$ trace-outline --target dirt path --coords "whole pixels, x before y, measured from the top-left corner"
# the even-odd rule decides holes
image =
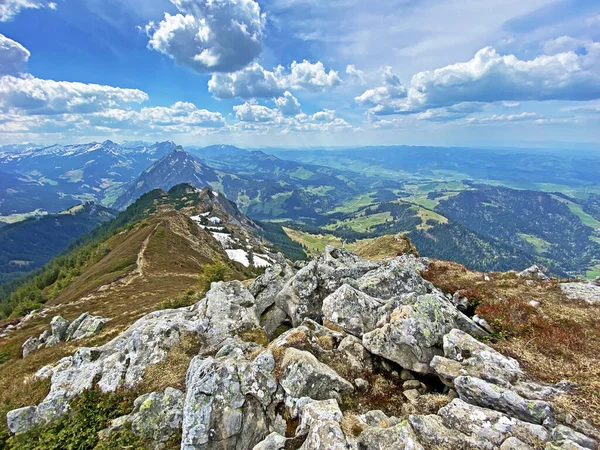
[[[157,224],[147,237],[143,242],[139,252],[138,253],[136,261],[136,269],[133,271],[126,277],[119,282],[124,286],[129,286],[131,283],[139,278],[144,278],[144,269],[146,265],[146,261],[144,255],[148,245],[149,241],[154,234],[157,229],[159,225]]]

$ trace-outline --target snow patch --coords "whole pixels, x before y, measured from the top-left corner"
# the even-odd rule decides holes
[[[250,266],[249,262],[247,252],[241,249],[227,249],[229,250],[225,250],[230,260],[231,259],[232,260],[240,263],[246,267]]]
[[[220,243],[223,248],[226,248],[227,245],[233,242],[231,235],[224,233],[215,232],[211,232],[211,233],[216,240]]]

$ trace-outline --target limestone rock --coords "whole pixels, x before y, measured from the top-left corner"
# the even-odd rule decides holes
[[[352,384],[338,375],[335,371],[328,366],[318,361],[316,357],[309,352],[298,350],[294,348],[288,348],[285,351],[281,365],[283,370],[283,374],[280,380],[280,384],[288,395],[296,398],[305,397],[309,397],[315,400],[324,400],[339,397],[340,394],[352,392],[354,390]]]
[[[552,430],[551,439],[552,443],[557,445],[561,445],[568,442],[572,442],[577,444],[584,448],[594,450],[598,448],[598,441],[589,437],[566,426],[562,425],[558,425],[557,427]]]
[[[390,322],[363,336],[363,345],[371,352],[397,363],[407,369],[421,373],[430,373],[434,370],[429,366],[434,356],[442,354],[443,337],[453,329],[458,328],[481,337],[486,333],[452,305],[441,292],[434,290],[433,294],[418,295],[412,304],[402,306],[394,310],[390,317]]]
[[[428,415],[424,416],[416,415],[410,415],[408,421],[414,431],[420,443],[426,448],[436,449],[439,448],[475,450],[494,450],[493,444],[485,440],[470,436],[445,426],[441,417],[436,415]]]
[[[364,347],[361,340],[353,336],[349,335],[344,338],[340,343],[337,349],[341,354],[343,358],[349,366],[354,372],[363,372],[372,370],[372,360],[371,355]]]
[[[158,449],[162,448],[167,441],[179,431],[182,422],[184,393],[168,386],[162,394],[155,392],[143,395],[137,398],[134,402],[134,408],[131,414],[114,419],[107,430],[103,430],[102,434],[105,435],[122,428],[126,423],[130,423],[132,432],[140,436],[146,441],[152,444],[154,448]]]
[[[42,344],[39,339],[34,337],[31,337],[26,340],[22,346],[22,356],[23,358],[27,357],[30,353],[38,349]]]
[[[423,446],[418,441],[416,434],[410,425],[406,421],[395,425],[386,427],[380,426],[374,426],[368,427],[356,438],[356,442],[350,446],[351,449],[362,450],[423,450]]]
[[[325,298],[346,282],[359,278],[366,273],[378,267],[378,263],[367,261],[343,249],[327,246],[323,254],[316,260],[310,262],[296,273],[284,286],[275,299],[276,305],[284,311],[291,319],[293,326],[298,326],[304,318],[309,318],[320,321],[322,314],[322,303]]]
[[[84,321],[88,318],[89,314],[88,312],[84,312],[74,320],[73,321],[68,327],[65,336],[65,340],[71,340],[75,332]]]
[[[533,450],[533,447],[532,447],[521,441],[518,438],[514,437],[510,437],[504,441],[500,447],[500,450]]]
[[[12,433],[18,433],[26,431],[38,423],[36,413],[36,407],[30,406],[13,410],[7,413],[6,420],[7,418],[7,425],[9,429]]]
[[[531,446],[538,448],[548,441],[549,433],[543,426],[534,424],[509,417],[499,412],[469,404],[459,399],[454,399],[451,403],[441,408],[438,413],[447,427],[467,435],[491,442],[495,446],[500,446],[508,437],[513,436]]]
[[[468,375],[486,380],[495,383],[505,385],[514,382],[524,375],[518,362],[512,358],[506,357],[490,347],[480,342],[468,334],[458,329],[453,329],[443,337],[444,358],[437,356],[432,359],[431,366],[442,379],[451,385],[454,378],[460,375]]]
[[[323,401],[317,401],[306,404],[302,409],[301,414],[301,419],[297,434],[301,435],[307,434],[306,439],[301,447],[301,450],[320,450],[324,449],[333,450],[347,450],[347,444],[345,436],[340,425],[343,416],[336,400],[325,400]]]
[[[266,334],[269,339],[273,337],[280,326],[288,322],[288,318],[285,312],[275,305],[271,305],[266,311],[264,311],[260,317],[260,326],[264,329]]]
[[[71,340],[77,340],[86,338],[91,336],[99,332],[109,320],[109,319],[97,316],[93,316],[87,315],[83,321],[77,327],[73,333],[70,337]]]
[[[65,340],[66,334],[69,324],[67,320],[60,316],[54,316],[50,323],[52,336],[56,339],[57,342],[61,342]]]
[[[419,295],[430,293],[433,291],[433,285],[429,282],[423,279],[415,269],[411,265],[407,265],[406,261],[412,258],[397,258],[386,262],[379,267],[367,273],[355,281],[349,283],[355,288],[375,298],[387,300],[394,297],[409,293]]]
[[[273,432],[267,436],[264,440],[254,446],[252,450],[284,450],[287,439],[283,436],[275,432]]]
[[[540,267],[536,265],[532,265],[532,266],[518,273],[517,276],[521,278],[525,278],[532,279],[540,281],[546,281],[550,278],[544,273]]]
[[[280,264],[275,264],[267,268],[263,274],[256,278],[248,288],[250,292],[255,298],[257,309],[259,316],[275,303],[275,298],[282,289],[286,282],[295,274],[295,270],[284,262]]]
[[[563,293],[571,300],[580,300],[585,302],[590,305],[600,304],[600,286],[593,283],[573,282],[571,283],[562,283],[559,285]]]
[[[194,306],[194,311],[203,317],[204,333],[204,338],[208,346],[219,347],[226,339],[260,327],[259,319],[254,298],[246,288],[238,281],[224,282],[213,283],[205,298]]]
[[[231,345],[221,350],[215,357],[203,358],[198,356],[193,359],[188,370],[186,381],[187,391],[184,405],[182,449],[219,449],[223,448],[243,450],[251,448],[263,440],[269,433],[267,410],[278,388],[273,374],[274,362],[272,354],[268,351],[261,354],[253,362],[247,361],[241,348]]]
[[[369,332],[375,329],[378,321],[378,315],[377,310],[383,305],[383,301],[379,300],[359,291],[348,285],[344,284],[333,293],[324,299],[322,309],[324,318],[340,326],[347,332],[360,337],[365,333]]]
[[[170,349],[178,343],[184,333],[199,333],[202,329],[202,319],[187,308],[176,310],[156,311],[141,318],[122,334],[101,347],[93,348],[80,348],[72,357],[64,358],[52,373],[52,383],[49,393],[42,403],[32,409],[36,423],[43,423],[67,413],[69,400],[92,386],[95,380],[100,389],[105,392],[113,391],[120,387],[135,387],[140,381],[146,368],[163,360]]]
[[[454,380],[454,384],[460,399],[472,404],[499,411],[528,422],[550,426],[554,425],[554,414],[551,405],[545,401],[525,399],[511,390],[495,385],[489,383],[481,379],[468,376],[460,376]]]

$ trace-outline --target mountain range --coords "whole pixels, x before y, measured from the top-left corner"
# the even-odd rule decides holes
[[[492,158],[487,151],[470,149],[436,149],[410,147],[333,150],[327,152],[306,150],[290,151],[268,150],[288,160],[260,150],[247,150],[225,145],[182,148],[171,142],[148,144],[141,142],[118,144],[108,141],[71,146],[10,148],[0,151],[0,170],[5,170],[0,186],[5,194],[0,201],[0,221],[15,222],[29,216],[59,212],[83,201],[94,201],[103,206],[122,210],[153,189],[168,190],[181,183],[190,183],[199,188],[209,187],[234,202],[242,212],[255,220],[274,221],[305,234],[297,242],[308,250],[311,242],[333,238],[354,241],[395,233],[408,234],[425,256],[455,260],[479,270],[522,269],[536,262],[558,276],[600,276],[600,261],[597,256],[600,239],[600,187],[592,182],[597,159],[592,153],[571,157],[554,151],[539,165],[541,152],[498,150]]]

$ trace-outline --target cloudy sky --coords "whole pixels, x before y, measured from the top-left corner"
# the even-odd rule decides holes
[[[246,146],[318,146],[391,144],[573,147],[600,143],[600,1],[588,0],[289,0],[0,0],[0,143],[37,142],[77,142],[106,139],[151,141],[169,139],[185,144],[231,143]]]

